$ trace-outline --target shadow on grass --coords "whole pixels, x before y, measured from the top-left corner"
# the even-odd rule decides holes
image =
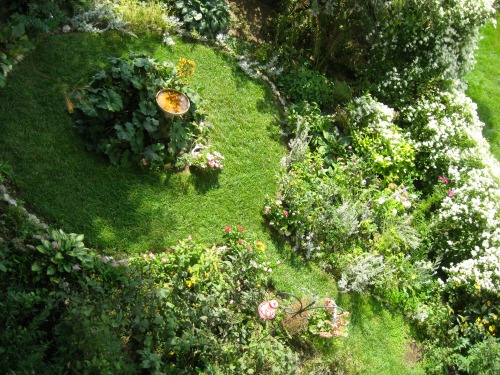
[[[210,171],[205,172],[191,167],[190,172],[191,172],[189,178],[190,183],[192,183],[198,193],[204,194],[211,190],[219,188],[220,186],[218,178],[219,174],[218,172]]]

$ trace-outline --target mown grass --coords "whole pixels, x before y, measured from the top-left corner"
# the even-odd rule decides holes
[[[350,337],[337,345],[337,353],[353,363],[358,363],[363,374],[382,373],[387,374],[422,373],[419,366],[405,360],[409,339],[409,329],[400,315],[392,315],[374,299],[338,295],[335,280],[316,266],[305,262],[291,250],[289,245],[274,237],[263,223],[261,214],[265,193],[273,194],[277,186],[276,176],[286,149],[279,135],[279,109],[267,86],[244,75],[231,58],[205,46],[177,41],[177,45],[169,49],[162,46],[158,36],[146,36],[136,39],[116,33],[107,33],[103,35],[73,34],[51,36],[41,41],[36,51],[21,64],[12,75],[6,90],[0,93],[0,158],[12,165],[18,193],[34,212],[50,223],[69,232],[85,233],[87,245],[108,253],[134,253],[163,249],[190,235],[196,240],[209,244],[219,240],[225,225],[242,225],[266,243],[270,260],[274,268],[273,279],[276,289],[295,293],[300,296],[311,295],[335,297],[340,305],[352,312]],[[201,93],[204,100],[202,107],[214,125],[211,141],[215,148],[226,156],[226,167],[215,183],[199,180],[188,173],[160,174],[111,166],[108,161],[86,151],[83,142],[72,128],[72,122],[65,105],[63,92],[84,84],[92,73],[106,65],[108,56],[127,55],[129,51],[146,52],[158,59],[176,60],[181,57],[192,59],[198,66],[190,84]]]
[[[492,152],[499,161],[500,159],[500,58],[500,29],[497,25],[496,29],[491,23],[482,30],[483,39],[480,41],[478,50],[476,53],[477,63],[474,70],[467,76],[468,88],[467,93],[478,106],[478,114],[481,120],[486,124],[483,133],[490,143]],[[500,22],[500,15],[497,15],[497,22]]]

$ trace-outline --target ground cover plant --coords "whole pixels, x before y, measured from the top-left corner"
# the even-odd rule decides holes
[[[306,100],[287,106],[285,135],[291,135],[289,155],[284,159],[278,195],[274,196],[274,169],[283,153],[277,137],[277,110],[268,89],[242,75],[229,57],[199,45],[193,48],[174,38],[175,50],[159,46],[160,35],[137,38],[110,33],[97,37],[69,34],[45,39],[37,52],[37,63],[60,57],[61,65],[23,63],[12,79],[27,99],[44,109],[34,92],[46,93],[47,86],[54,87],[52,98],[62,104],[46,120],[44,139],[59,139],[57,147],[40,141],[39,110],[27,115],[36,126],[27,126],[21,140],[15,124],[6,116],[6,156],[17,171],[42,165],[35,173],[12,174],[15,182],[45,216],[67,227],[78,221],[87,226],[93,242],[114,253],[112,257],[96,257],[98,266],[84,282],[85,292],[75,298],[85,300],[96,292],[92,278],[107,280],[101,288],[114,288],[113,276],[101,270],[140,270],[141,278],[126,277],[133,292],[138,284],[157,291],[158,300],[168,299],[168,288],[156,279],[179,281],[184,298],[172,304],[182,306],[187,296],[205,301],[212,285],[201,283],[201,269],[208,271],[227,250],[231,253],[227,267],[237,262],[237,254],[227,249],[263,249],[265,245],[243,237],[244,227],[226,227],[226,247],[215,246],[218,256],[206,247],[196,245],[196,239],[219,241],[213,229],[243,215],[233,207],[252,207],[246,228],[255,228],[261,238],[272,240],[267,252],[270,261],[258,268],[270,274],[275,285],[302,294],[299,281],[324,295],[328,295],[352,311],[349,337],[342,341],[326,339],[326,317],[311,317],[306,332],[288,331],[281,339],[257,340],[239,362],[231,343],[222,350],[228,357],[197,349],[206,344],[196,333],[211,337],[201,318],[200,325],[192,325],[199,310],[187,308],[189,319],[161,312],[161,301],[153,317],[151,309],[140,311],[150,318],[129,321],[115,311],[108,314],[120,321],[113,326],[101,313],[98,326],[86,325],[87,318],[77,317],[85,326],[106,334],[109,344],[94,342],[119,361],[122,350],[132,349],[134,361],[119,363],[120,368],[132,372],[138,358],[144,368],[175,371],[178,365],[217,370],[219,365],[236,371],[261,369],[288,374],[292,369],[272,368],[282,357],[265,360],[271,346],[281,348],[275,355],[288,357],[293,366],[291,348],[301,355],[303,373],[348,372],[421,373],[419,344],[408,345],[406,326],[367,294],[371,294],[411,318],[424,339],[426,372],[443,373],[447,371],[494,373],[498,352],[497,326],[498,312],[498,192],[497,165],[491,158],[473,105],[456,81],[469,64],[461,60],[474,46],[477,27],[492,12],[487,1],[476,9],[460,3],[461,14],[452,7],[433,13],[432,21],[439,25],[436,39],[422,46],[432,57],[418,65],[421,51],[410,43],[409,50],[417,58],[413,67],[394,72],[376,71],[377,54],[356,61],[348,49],[342,57],[351,64],[343,66],[365,78],[353,92],[345,85],[335,92],[324,72],[308,72],[309,64],[298,70],[277,70],[271,60],[263,66],[243,59],[239,66],[252,77],[262,77],[261,71],[285,74],[282,87],[288,100]],[[202,56],[201,72],[209,76],[214,87],[203,85],[204,79],[190,81],[208,101],[199,105],[214,119],[211,139],[215,147],[199,153],[215,165],[221,151],[227,158],[223,173],[212,178],[196,173],[176,174],[102,168],[102,161],[74,148],[63,95],[99,69],[107,68],[104,56],[127,56],[129,48],[147,48],[156,59]],[[43,261],[31,262],[31,270],[14,273],[41,280],[43,275],[60,284],[59,272],[72,280],[91,265],[79,236],[56,231],[34,254],[51,255]],[[120,220],[129,220],[130,213],[150,208],[133,218],[136,229],[122,232],[119,221],[103,227],[101,221],[88,226],[88,220],[97,218],[74,195],[74,185],[67,172],[78,178],[82,195],[90,185],[81,186],[89,176],[114,177],[93,191],[104,196],[114,222],[127,204]],[[391,46],[383,44],[392,34],[397,42],[405,43],[393,21],[419,24],[426,20],[404,18],[421,5],[408,0],[394,8],[370,11],[392,12],[396,17],[380,17],[379,35],[371,35],[383,57],[401,63]],[[63,334],[59,338],[69,357],[79,357],[70,366],[111,372],[116,364],[84,351],[71,353],[78,345]],[[324,83],[333,97],[328,103],[315,103],[316,89],[301,92],[286,75],[299,70],[304,77],[313,77],[320,92]],[[231,97],[254,92],[249,109],[270,115],[266,126],[226,109],[235,107]],[[49,287],[38,292],[41,300],[49,303],[20,341],[33,342],[30,333],[48,334],[36,325],[52,312],[61,311]],[[174,209],[194,210],[198,216],[178,230],[178,222],[166,221],[165,205],[184,197]],[[474,21],[464,28],[463,50],[445,39],[448,31],[461,25],[462,17],[469,12]],[[169,338],[172,320],[181,319],[181,326],[191,334],[174,333],[168,343],[147,331],[151,318]],[[9,241],[2,249],[7,255],[27,241],[23,258],[33,256],[32,230],[25,230],[20,241]],[[240,173],[228,174],[230,165],[251,167],[246,161],[263,161],[242,186]],[[66,178],[57,180],[44,192],[32,186],[47,170],[55,180],[62,169]],[[308,10],[328,23],[334,3],[327,0]],[[236,187],[251,190],[252,203],[227,199],[225,194]],[[13,92],[8,86],[3,94],[8,101],[1,111],[16,110]],[[238,288],[221,275],[214,286],[218,291]],[[432,55],[444,44],[459,63],[448,67],[450,56]],[[259,153],[246,153],[236,134],[258,146]],[[182,193],[144,198],[150,193],[182,186]],[[121,269],[119,256],[125,250],[131,254],[143,252]],[[194,234],[174,249],[170,234]],[[269,219],[272,238],[258,225],[260,213]],[[39,361],[47,348],[40,347],[25,365]],[[71,200],[75,202],[70,222],[61,221]],[[40,151],[34,156],[21,152],[20,142]],[[256,339],[238,324],[238,339]],[[226,332],[217,332],[214,346],[225,345]],[[58,250],[64,241],[75,245],[67,255]],[[118,290],[114,303],[133,300]],[[64,205],[57,207],[65,183],[68,187]],[[187,274],[178,265],[186,259],[181,254],[189,254]],[[387,342],[378,357],[373,342]],[[423,82],[413,79],[418,68],[425,72]],[[54,319],[60,333],[72,329]],[[325,272],[335,275],[341,294],[337,294],[335,283]],[[84,50],[93,51],[92,59],[81,58]],[[151,230],[150,223],[157,221],[162,230]],[[258,337],[263,325],[251,325]],[[268,138],[254,142],[264,129]],[[408,346],[415,361],[406,362]],[[320,267],[304,263],[304,258],[314,260]],[[421,32],[405,35],[418,41]],[[264,279],[250,288],[257,293]],[[179,349],[166,357],[166,347]],[[216,42],[232,48],[224,37]],[[22,72],[36,71],[35,80]],[[62,144],[70,153],[57,154]],[[180,272],[167,275],[170,265]],[[393,85],[395,77],[408,84]],[[360,96],[360,88],[374,91]],[[6,286],[14,280],[7,272]],[[383,339],[389,331],[395,340]],[[173,259],[169,247],[180,256]],[[4,271],[13,265],[2,262]],[[494,360],[481,363],[486,355]],[[187,199],[197,197],[191,207]],[[235,123],[245,124],[234,131]],[[235,216],[220,215],[225,210]],[[95,198],[96,208],[103,202]],[[267,99],[257,103],[256,96]],[[286,250],[293,245],[295,254]]]

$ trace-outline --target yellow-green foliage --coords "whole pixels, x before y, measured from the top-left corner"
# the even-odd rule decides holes
[[[123,20],[128,22],[128,27],[133,31],[137,33],[148,32],[155,32],[168,31],[172,28],[172,24],[168,19],[170,12],[169,8],[166,4],[159,0],[148,0],[144,1],[134,0],[118,0],[117,2],[120,15]]]

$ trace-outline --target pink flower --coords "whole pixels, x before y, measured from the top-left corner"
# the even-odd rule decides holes
[[[243,245],[243,240],[241,239],[239,239],[238,242],[240,245]]]
[[[283,212],[284,216],[286,216],[287,217],[289,213],[288,211],[284,210]]]
[[[208,166],[207,165],[203,163],[199,166],[203,169],[204,169]]]
[[[154,255],[151,251],[149,254],[149,258],[152,259],[154,259],[155,256]]]
[[[230,226],[225,226],[225,231],[228,233],[230,233],[231,229]]]
[[[446,184],[447,184],[449,183],[448,179],[442,176],[438,176],[438,179],[442,181]]]
[[[210,167],[214,168],[216,163],[212,160],[210,160],[209,163]]]
[[[260,317],[265,320],[273,320],[276,314],[276,310],[278,307],[278,302],[275,300],[273,300],[268,302],[266,301],[261,303],[258,308],[258,312]]]
[[[237,228],[239,231],[243,233],[244,231],[242,226],[240,225],[238,225]]]
[[[271,211],[271,207],[267,206],[265,208],[265,212],[268,213],[272,212]]]
[[[235,301],[231,299],[229,302],[231,304],[235,303],[233,302]]]
[[[167,263],[168,261],[169,260],[165,257],[161,257],[163,258],[161,259],[163,263]]]
[[[455,194],[455,192],[454,191],[450,189],[449,192],[449,196],[450,198],[454,196]]]
[[[143,166],[147,166],[149,164],[145,161],[143,161]]]
[[[54,241],[51,243],[54,248],[59,248],[59,243],[56,241]]]
[[[142,257],[145,261],[147,259],[147,255],[145,254],[143,254]]]
[[[277,265],[281,264],[281,261],[279,260],[277,261],[276,262]]]
[[[82,269],[77,265],[76,264],[72,266],[72,269],[76,271],[78,271]]]
[[[249,251],[251,249],[251,245],[250,244],[246,244],[246,247]]]

